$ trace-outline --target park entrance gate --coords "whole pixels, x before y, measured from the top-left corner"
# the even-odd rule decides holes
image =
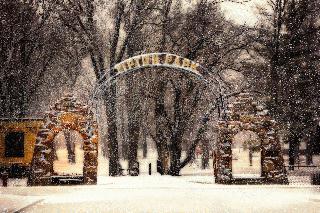
[[[224,183],[228,184],[237,183],[237,180],[232,177],[232,153],[231,148],[233,135],[242,130],[250,130],[256,132],[261,139],[262,166],[261,179],[263,183],[273,183],[282,184],[287,183],[287,179],[284,168],[282,154],[277,132],[276,122],[268,115],[267,111],[257,105],[249,94],[240,94],[234,103],[228,105],[227,109],[224,109],[224,95],[221,87],[222,83],[215,73],[208,71],[197,63],[185,58],[176,55],[164,53],[153,53],[133,57],[126,60],[115,65],[113,69],[106,73],[114,73],[110,78],[106,78],[106,75],[99,79],[93,98],[96,98],[101,91],[105,94],[104,92],[117,77],[128,74],[132,71],[139,70],[146,67],[166,67],[189,73],[194,75],[207,84],[210,89],[216,96],[215,102],[211,104],[209,109],[202,119],[202,128],[200,128],[198,134],[204,134],[210,116],[217,108],[222,115],[217,125],[218,135],[217,146],[215,152],[214,174],[216,183]],[[83,175],[83,184],[97,184],[98,146],[98,136],[97,125],[93,118],[93,114],[88,107],[77,102],[73,97],[69,95],[61,99],[46,115],[44,126],[40,130],[36,141],[30,176],[28,181],[29,185],[47,185],[51,184],[54,174],[53,167],[53,142],[56,135],[64,129],[68,129],[78,131],[81,135],[83,139],[84,156]],[[246,179],[242,183],[247,184]]]

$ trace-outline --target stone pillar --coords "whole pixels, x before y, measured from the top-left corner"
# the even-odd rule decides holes
[[[266,180],[266,183],[283,184],[288,184],[288,181],[284,166],[283,154],[281,149],[281,145],[279,139],[276,129],[276,125],[275,121],[266,119],[263,123],[263,126],[265,130],[265,135],[262,146],[263,153],[262,158],[262,173]]]
[[[97,182],[97,177],[98,157],[98,134],[97,129],[92,129],[89,126],[86,132],[81,134],[83,139],[84,158],[83,167],[84,184],[96,184]]]
[[[43,185],[49,185],[50,183],[50,176],[52,175],[53,171],[53,158],[54,158],[52,150],[53,146],[53,140],[55,135],[48,129],[40,129],[36,141],[31,168],[31,169],[28,180],[28,185],[32,186]]]
[[[85,140],[84,143],[84,163],[83,168],[84,184],[96,184],[97,182],[97,168],[98,164],[97,157],[98,153],[97,144],[92,144],[88,141],[90,140]]]
[[[218,183],[227,183],[225,184],[231,183],[232,179],[232,151],[231,147],[232,143],[232,137],[233,137],[232,133],[228,128],[228,123],[226,122],[219,122],[219,130],[218,137],[217,150],[215,153],[215,182]]]

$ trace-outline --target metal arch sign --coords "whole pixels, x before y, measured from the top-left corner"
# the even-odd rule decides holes
[[[136,70],[149,67],[166,67],[182,71],[185,71],[198,77],[207,85],[214,81],[218,87],[218,92],[220,95],[222,102],[221,89],[221,84],[220,80],[215,77],[214,78],[206,79],[207,75],[211,76],[216,74],[210,72],[206,68],[202,66],[198,63],[191,60],[174,54],[168,53],[149,53],[132,57],[125,60],[113,66],[113,68],[104,74],[96,83],[92,96],[93,96],[92,100],[96,100],[97,94],[104,89],[112,84],[113,80],[122,75],[124,75]],[[219,101],[215,103],[213,108],[209,110],[205,117],[206,118],[210,115],[212,110],[219,106]],[[108,78],[107,79],[107,74],[110,74]]]
[[[207,75],[212,75],[212,73],[198,63],[191,60],[174,54],[168,53],[149,53],[132,57],[125,60],[113,66],[113,68],[104,74],[97,82],[92,95],[95,100],[96,95],[105,88],[110,86],[114,80],[122,75],[128,74],[136,70],[141,70],[142,68],[153,67],[165,67],[187,72],[196,76],[202,81],[206,84],[208,84],[213,81],[215,81],[220,89],[220,81],[215,78],[206,79]],[[110,73],[109,77],[106,76]]]
[[[200,77],[203,77],[203,74],[207,73],[204,68],[197,63],[189,59],[178,56],[178,55],[166,53],[149,53],[151,54],[146,54],[135,56],[131,58],[125,60],[115,65],[113,70],[113,74],[116,75],[124,74],[128,71],[144,68],[157,66],[177,69],[181,69],[192,73]]]

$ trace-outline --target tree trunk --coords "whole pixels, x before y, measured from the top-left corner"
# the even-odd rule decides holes
[[[64,135],[67,149],[68,153],[68,159],[69,163],[74,163],[76,162],[75,157],[75,146],[74,141],[71,140],[71,131],[66,129],[64,130],[63,131]]]
[[[118,146],[117,133],[116,112],[116,85],[112,82],[108,92],[108,97],[106,100],[106,105],[108,125],[108,131],[109,151],[109,175],[112,176],[117,176],[121,174],[121,168],[119,160],[119,153]]]
[[[291,132],[289,139],[289,170],[294,170],[294,166],[297,158],[299,155],[299,146],[300,138],[295,132]],[[293,131],[295,130],[291,130],[289,131]]]
[[[169,168],[169,161],[168,159],[170,154],[169,151],[166,140],[164,126],[165,128],[164,122],[166,115],[164,102],[165,84],[164,80],[163,82],[161,79],[156,88],[158,93],[155,102],[155,112],[156,132],[156,143],[158,155],[158,161],[161,165],[163,172],[164,175],[168,174]]]
[[[136,84],[134,87],[134,78],[131,74],[131,76],[128,76],[126,83],[127,88],[126,95],[126,102],[128,113],[128,138],[129,146],[128,155],[129,165],[128,165],[131,177],[132,176],[136,176],[140,173],[139,172],[137,157],[138,145],[139,141],[140,129],[141,107],[139,98],[138,98],[136,90],[137,86]]]
[[[122,144],[122,157],[124,160],[128,160],[129,152],[129,145],[127,140],[125,139]]]
[[[173,129],[171,126],[170,129],[172,131],[169,131],[171,135],[170,142],[170,171],[170,175],[174,176],[178,176],[180,172],[180,161],[182,149],[182,140],[184,129],[183,131],[184,126],[183,123],[186,122],[183,118],[182,115],[182,108],[181,104],[182,92],[180,88],[175,88],[174,105],[174,120]]]
[[[109,158],[108,145],[107,140],[108,142],[107,135],[106,133],[101,139],[102,143],[101,145],[102,153],[104,158]]]
[[[119,108],[120,114],[120,121],[121,119],[120,127],[119,132],[120,130],[121,140],[121,153],[122,159],[127,160],[128,160],[128,141],[127,136],[128,132],[126,124],[125,110],[127,109],[121,108],[120,110]],[[122,104],[124,103],[119,103]]]
[[[163,81],[162,72],[156,74],[158,81],[156,86],[157,92],[157,97],[155,101],[155,111],[154,116],[155,114],[156,134],[156,144],[158,155],[158,163],[162,170],[162,174],[166,175],[169,171],[169,156],[170,154],[165,135],[164,123],[163,123],[166,116],[165,109],[164,101],[165,91],[165,82]],[[171,8],[172,0],[167,0],[163,2],[161,13],[162,14],[161,25],[161,38],[160,43],[159,52],[164,52],[166,48],[166,44],[167,30],[169,22],[169,15]]]
[[[56,143],[53,143],[52,146],[52,150],[53,154],[52,154],[54,162],[56,160],[60,160],[58,159],[57,150]]]
[[[129,143],[128,160],[129,174],[132,176],[137,176],[139,173],[139,168],[137,158],[138,145],[139,135],[139,126],[132,124],[129,128]]]
[[[181,147],[182,141],[182,137],[173,137],[171,141],[170,150],[170,167],[169,174],[173,176],[179,176],[180,174],[180,162],[182,150],[182,145]]]
[[[202,143],[202,159],[201,168],[203,169],[207,169],[209,166],[209,154],[210,156],[209,141],[207,140],[203,140]]]
[[[306,152],[306,164],[308,165],[312,165],[313,163],[313,144],[314,138],[315,137],[311,136],[307,143]]]
[[[147,145],[146,134],[144,134],[143,137],[143,157],[144,159],[147,158],[148,146]]]

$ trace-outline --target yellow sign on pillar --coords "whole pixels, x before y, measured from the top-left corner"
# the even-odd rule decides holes
[[[0,168],[4,169],[9,168],[13,166],[24,167],[30,166],[33,156],[34,149],[37,135],[39,129],[43,123],[43,119],[32,118],[30,119],[0,119]]]

